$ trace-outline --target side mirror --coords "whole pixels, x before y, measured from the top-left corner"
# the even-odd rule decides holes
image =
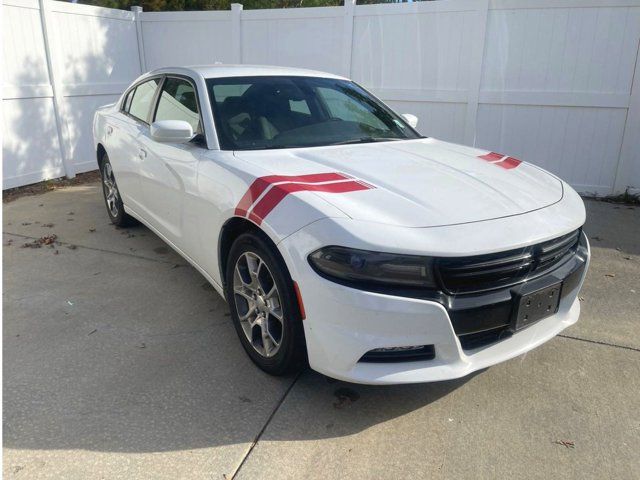
[[[407,113],[403,113],[402,116],[412,128],[416,128],[418,124],[418,117],[412,114]]]
[[[155,141],[171,143],[185,143],[190,141],[194,137],[193,128],[188,122],[181,120],[160,120],[151,124],[150,129],[151,136]]]

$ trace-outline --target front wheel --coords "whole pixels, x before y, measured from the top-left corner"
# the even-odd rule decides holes
[[[239,236],[232,246],[228,258],[226,276],[226,294],[235,328],[245,350],[252,360],[263,370],[273,375],[281,375],[300,370],[306,364],[306,351],[301,317],[295,294],[292,280],[281,257],[260,235],[250,233]]]

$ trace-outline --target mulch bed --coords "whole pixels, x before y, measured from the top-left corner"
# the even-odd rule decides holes
[[[100,174],[98,170],[78,174],[74,179],[61,178],[49,180],[29,185],[8,189],[3,191],[3,203],[7,203],[22,197],[37,195],[65,187],[81,185],[100,181]]]

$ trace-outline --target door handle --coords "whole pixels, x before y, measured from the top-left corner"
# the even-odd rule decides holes
[[[107,126],[106,131],[107,136],[111,135],[113,132],[113,127],[111,126]]]
[[[147,154],[147,153],[144,149],[140,149],[138,154],[139,158],[144,160],[146,158]]]

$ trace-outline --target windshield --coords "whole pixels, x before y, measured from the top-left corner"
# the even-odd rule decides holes
[[[223,150],[251,150],[319,146],[423,138],[397,115],[356,84],[345,80],[310,77],[284,76],[264,76],[260,77],[236,77],[207,79],[207,85],[220,145]]]

